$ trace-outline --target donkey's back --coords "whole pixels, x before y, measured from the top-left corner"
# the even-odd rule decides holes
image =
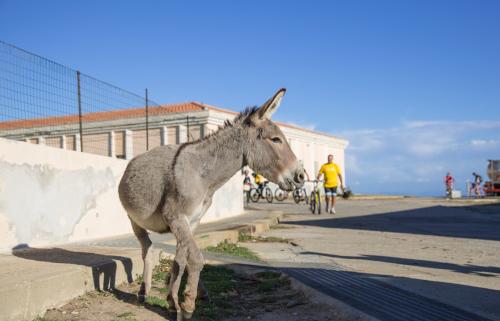
[[[146,229],[158,232],[167,232],[168,228],[162,220],[160,215],[152,215],[161,210],[161,207],[167,196],[167,192],[174,190],[171,188],[175,185],[173,170],[175,156],[179,147],[178,145],[167,145],[158,147],[136,157],[130,161],[119,184],[119,195],[121,202],[128,214],[137,224]]]

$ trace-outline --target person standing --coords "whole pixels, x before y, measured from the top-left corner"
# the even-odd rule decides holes
[[[453,184],[455,181],[450,172],[448,172],[444,179],[445,184],[446,188],[446,192],[447,198],[450,198],[450,200],[452,196]]]
[[[245,170],[244,172],[245,178],[244,176],[243,186],[243,190],[245,194],[247,203],[248,204],[250,200],[250,191],[252,187],[251,179],[248,170]]]
[[[474,178],[473,180],[472,187],[473,188],[471,188],[477,198],[481,196],[481,184],[483,180],[481,176],[478,174],[474,172],[472,174]]]
[[[328,162],[322,165],[317,176],[317,180],[320,180],[321,176],[324,175],[324,184],[326,207],[326,212],[331,214],[335,214],[335,198],[337,194],[337,188],[340,183],[341,190],[343,187],[343,185],[341,172],[337,164],[333,162],[334,157],[331,153],[328,157]]]

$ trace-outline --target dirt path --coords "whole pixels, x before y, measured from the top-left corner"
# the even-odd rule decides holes
[[[211,320],[234,321],[252,320],[269,321],[298,321],[343,320],[331,307],[312,303],[301,293],[293,289],[290,285],[290,280],[285,276],[275,272],[260,270],[248,271],[243,274],[221,266],[207,265],[203,271],[202,278],[210,296],[209,300],[198,301],[196,313],[192,320]],[[166,293],[165,280],[170,268],[170,261],[163,260],[161,265],[156,267],[154,272],[152,292],[145,304],[138,304],[136,295],[140,286],[140,281],[118,287],[112,292],[91,292],[72,301],[60,308],[47,311],[44,317],[36,321],[153,321],[176,320],[174,316],[169,316],[166,311]]]

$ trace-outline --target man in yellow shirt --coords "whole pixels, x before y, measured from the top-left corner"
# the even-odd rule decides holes
[[[264,187],[264,183],[268,180],[261,175],[256,173],[253,173],[254,178],[255,182],[256,185],[257,183],[258,189],[262,195],[262,192]]]
[[[316,178],[319,180],[323,174],[325,179],[324,185],[326,205],[326,212],[328,213],[335,214],[335,198],[337,194],[337,187],[340,182],[340,188],[343,189],[342,177],[341,172],[337,164],[333,163],[333,156],[331,153],[328,157],[328,163],[323,164]]]

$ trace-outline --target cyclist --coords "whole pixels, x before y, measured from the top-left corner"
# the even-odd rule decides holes
[[[321,180],[320,179],[323,174],[325,179],[324,185],[326,206],[326,212],[331,214],[335,214],[335,198],[337,194],[337,188],[340,182],[340,188],[343,189],[342,177],[341,172],[337,164],[333,162],[334,157],[332,154],[328,154],[328,163],[323,164],[317,176],[317,180]]]
[[[452,176],[450,172],[448,172],[444,179],[444,181],[446,188],[446,192],[447,198],[451,198],[453,186],[453,184],[455,181],[455,180]]]
[[[255,184],[259,187],[257,188],[261,196],[262,194],[263,196],[263,189],[267,180],[261,175],[256,173],[251,174],[254,176]]]

